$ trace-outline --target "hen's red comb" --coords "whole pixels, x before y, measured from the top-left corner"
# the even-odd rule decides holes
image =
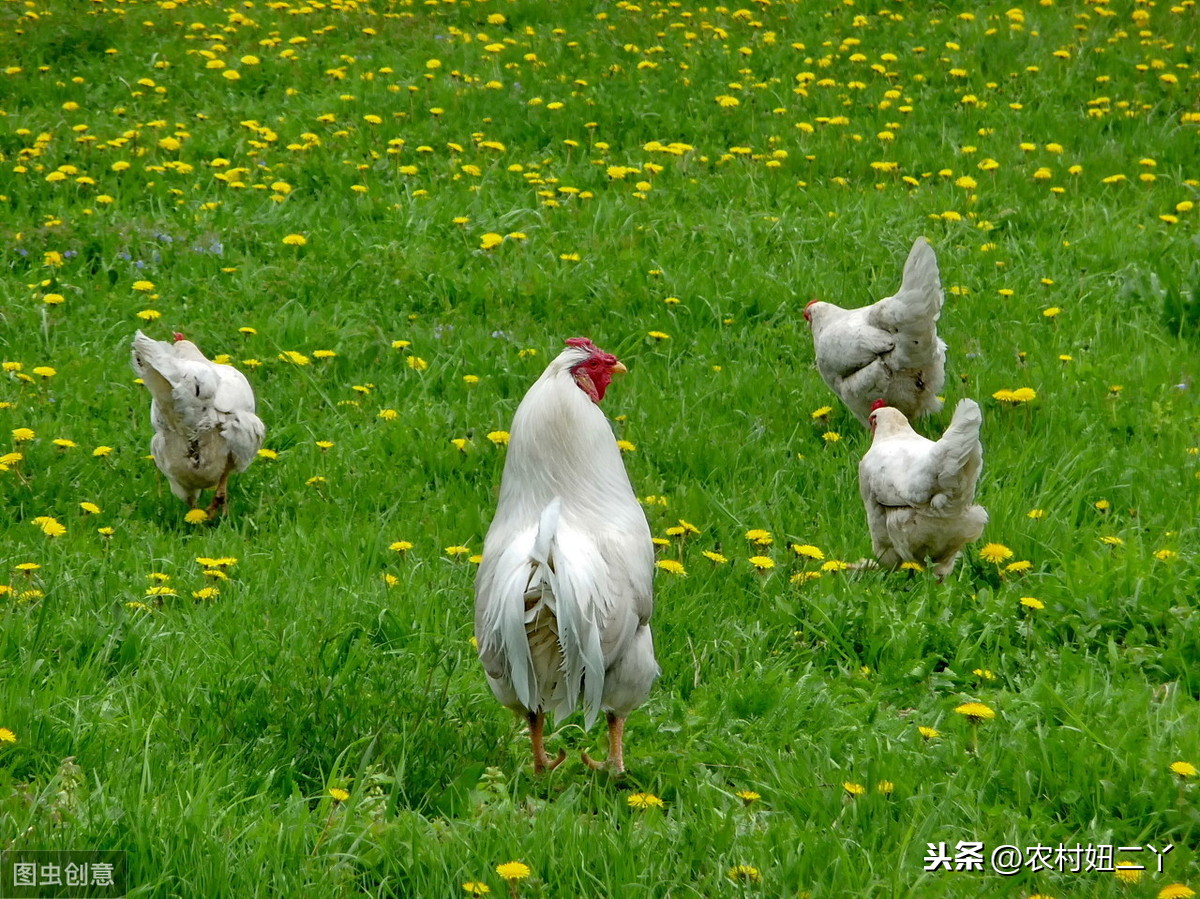
[[[173,332],[173,339],[177,342],[186,340],[185,336],[179,332]]]
[[[871,407],[870,406],[872,412],[880,408],[888,406],[888,404],[885,399],[880,398],[872,402]]]
[[[807,310],[809,307],[818,302],[820,302],[820,300],[814,298],[808,302],[804,308]]]

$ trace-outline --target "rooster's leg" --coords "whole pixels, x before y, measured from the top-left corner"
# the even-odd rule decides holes
[[[600,770],[608,766],[618,776],[623,775],[625,771],[623,760],[623,737],[625,718],[609,712],[607,718],[609,737],[609,749],[608,756],[605,762],[598,762],[592,759],[585,751],[581,753],[582,760],[589,767],[595,770]]]
[[[545,750],[543,733],[545,717],[545,713],[540,710],[536,712],[529,712],[527,716],[530,729],[530,734],[534,758],[534,772],[540,774],[552,770],[562,763],[566,756],[565,750],[561,750],[557,758],[553,761],[549,760]]]

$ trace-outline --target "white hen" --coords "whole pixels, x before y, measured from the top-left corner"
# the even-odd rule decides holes
[[[844,309],[834,304],[815,300],[806,305],[804,316],[811,323],[817,367],[823,379],[865,426],[872,403],[879,398],[911,418],[939,411],[943,405],[937,397],[945,382],[945,344],[937,335],[936,327],[943,301],[938,264],[933,250],[924,237],[917,238],[906,261],[901,289],[894,295],[857,309]]]
[[[989,518],[983,506],[973,504],[976,486],[982,467],[982,447],[978,436],[982,422],[979,405],[967,398],[957,404],[950,425],[936,443],[916,433],[900,410],[885,406],[874,409],[868,416],[874,442],[859,464],[859,483],[876,556],[882,566],[895,569],[905,562],[931,562],[939,580],[950,573],[963,546],[979,538]]]
[[[262,444],[266,429],[256,414],[255,394],[243,374],[234,367],[213,363],[192,343],[176,332],[174,344],[150,339],[139,330],[132,341],[132,366],[152,395],[151,418],[155,433],[151,442],[151,452],[159,470],[165,475],[174,494],[195,509],[201,489],[217,487],[209,512],[222,508],[226,500],[228,475],[235,470],[241,473],[251,464]]]
[[[584,338],[573,338],[524,396],[513,419],[496,514],[488,531],[475,586],[475,633],[480,657],[493,692],[501,704],[525,715],[529,723],[536,772],[557,767],[566,752],[549,761],[543,742],[544,715],[550,710],[560,719],[581,704],[589,728],[602,708],[606,712],[609,732],[608,764],[618,773],[623,772],[623,733],[626,716],[644,701],[658,672],[649,620],[652,612],[653,547],[646,518],[636,499],[608,421],[598,407],[614,372],[625,372],[625,366]],[[584,762],[601,767],[584,754]]]

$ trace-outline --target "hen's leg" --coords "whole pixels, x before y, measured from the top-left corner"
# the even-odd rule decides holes
[[[212,501],[208,509],[209,514],[212,515],[224,511],[227,500],[227,481],[233,467],[233,461],[231,457],[227,462],[224,470],[217,484],[215,493]]]
[[[541,774],[558,767],[566,757],[566,751],[561,749],[557,759],[550,761],[545,750],[543,733],[545,717],[545,712],[539,711],[527,713],[534,759],[534,770],[536,774]]]

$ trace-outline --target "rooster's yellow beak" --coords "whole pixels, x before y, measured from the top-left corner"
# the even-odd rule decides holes
[[[617,361],[613,367],[612,371],[615,373],[619,373],[622,374],[627,373],[628,369],[621,361]]]

